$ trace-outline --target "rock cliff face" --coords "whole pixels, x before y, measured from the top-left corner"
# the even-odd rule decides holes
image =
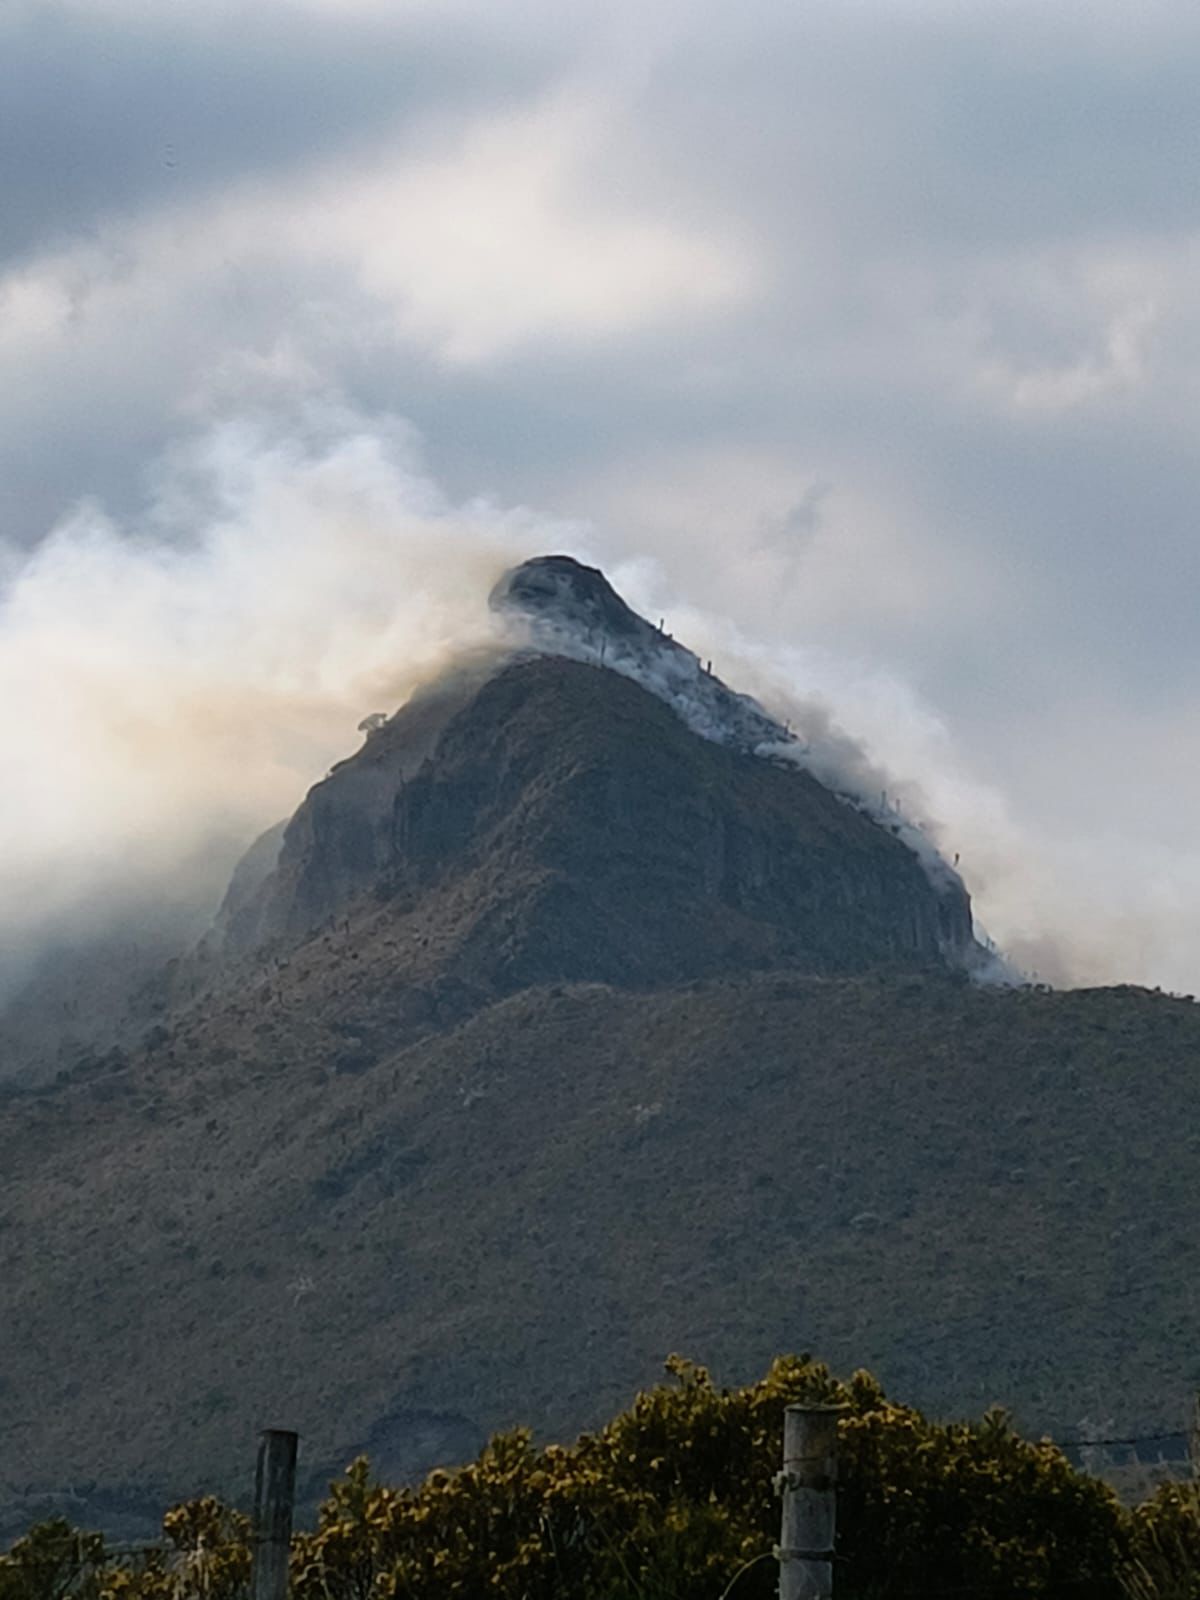
[[[226,940],[234,951],[296,943],[363,904],[416,921],[420,946],[444,974],[492,992],[563,978],[645,985],[729,971],[776,968],[825,973],[961,964],[973,943],[966,895],[934,886],[911,850],[805,773],[696,736],[667,706],[627,677],[563,657],[538,656],[512,662],[484,682],[459,682],[409,705],[312,791],[284,833],[278,864],[257,890],[226,910]]]

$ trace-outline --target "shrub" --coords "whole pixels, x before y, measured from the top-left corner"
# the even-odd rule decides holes
[[[1200,1600],[1200,1518],[1191,1486],[1171,1485],[1133,1513],[1125,1511],[1107,1486],[1074,1470],[1054,1445],[1022,1440],[999,1410],[972,1424],[939,1424],[889,1400],[866,1373],[842,1383],[808,1357],[778,1359],[760,1382],[740,1389],[717,1389],[704,1369],[673,1357],[669,1382],[638,1396],[626,1412],[571,1447],[537,1447],[522,1429],[495,1437],[474,1462],[406,1489],[378,1485],[361,1458],[332,1486],[313,1530],[295,1534],[292,1555],[293,1600],[768,1600],[775,1594],[779,1507],[771,1485],[780,1460],[784,1406],[792,1402],[841,1404],[836,1593],[845,1600],[896,1600],[944,1595],[991,1600]],[[80,1534],[63,1522],[43,1523],[0,1558],[0,1600],[239,1600],[249,1584],[250,1548],[247,1519],[209,1498],[176,1507],[164,1519],[165,1545],[135,1565],[112,1560],[99,1536]]]

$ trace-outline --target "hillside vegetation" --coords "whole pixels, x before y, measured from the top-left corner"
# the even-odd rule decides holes
[[[591,984],[529,989],[392,1052],[386,1046],[387,999],[373,980],[347,993],[344,964],[313,955],[210,1019],[179,1028],[138,1061],[99,1063],[50,1093],[10,1099],[0,1129],[6,1151],[0,1257],[5,1308],[3,1476],[21,1519],[59,1485],[124,1484],[146,1506],[201,1483],[226,1488],[265,1419],[299,1428],[322,1470],[367,1447],[391,1475],[470,1455],[489,1431],[517,1415],[551,1439],[597,1421],[656,1371],[667,1349],[691,1348],[728,1380],[744,1378],[787,1344],[820,1346],[843,1366],[862,1360],[940,1414],[969,1413],[1005,1394],[1023,1421],[1067,1435],[1085,1417],[1123,1435],[1180,1426],[1196,1379],[1197,1136],[1187,1115],[1200,1056],[1200,1013],[1190,1004],[1132,991],[984,993],[951,978],[828,980],[770,974],[640,993]]]

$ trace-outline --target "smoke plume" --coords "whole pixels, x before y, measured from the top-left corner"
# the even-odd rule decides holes
[[[98,505],[81,505],[32,552],[0,551],[0,737],[4,766],[0,797],[0,998],[49,945],[90,935],[129,915],[198,930],[211,915],[236,857],[255,834],[292,810],[308,786],[357,744],[363,716],[392,709],[464,653],[512,643],[485,600],[499,574],[532,554],[561,549],[606,566],[616,586],[643,615],[658,616],[734,688],[753,694],[776,720],[791,725],[817,777],[886,811],[963,874],[983,924],[1017,963],[1053,982],[1145,979],[1184,989],[1200,929],[1168,862],[1098,872],[1094,850],[1039,840],[1017,826],[1001,797],[962,770],[940,721],[902,683],[814,652],[762,648],[726,621],[689,608],[652,559],[608,562],[597,532],[484,500],[455,504],[428,477],[412,432],[399,420],[364,418],[331,401],[311,401],[282,421],[268,411],[215,422],[156,465],[141,512],[119,522]]]
[[[0,796],[0,991],[13,985],[47,942],[85,935],[127,912],[203,919],[219,896],[232,861],[255,833],[292,810],[310,784],[356,743],[363,713],[391,709],[459,652],[488,643],[494,628],[483,599],[498,573],[529,548],[566,535],[546,520],[480,503],[451,505],[421,470],[404,424],[362,420],[331,405],[313,405],[283,432],[262,416],[225,421],[174,452],[157,470],[145,508],[135,520],[120,526],[97,505],[82,505],[29,556],[5,551],[0,609],[0,698],[4,771]]]

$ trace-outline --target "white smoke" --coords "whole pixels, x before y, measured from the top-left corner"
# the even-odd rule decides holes
[[[977,937],[1004,955],[993,971],[1066,987],[1131,981],[1187,994],[1196,989],[1200,935],[1200,858],[1187,858],[1143,838],[1114,834],[1090,835],[1081,828],[1063,839],[1017,819],[1003,793],[977,778],[960,760],[947,724],[897,676],[821,650],[762,646],[728,620],[680,602],[657,562],[647,559],[611,567],[610,576],[627,599],[644,614],[665,615],[670,628],[728,681],[751,695],[800,737],[804,764],[829,786],[855,796],[886,824],[900,818],[906,841],[931,866],[930,852],[961,876],[973,899]]]
[[[254,834],[290,812],[313,781],[354,746],[363,715],[392,709],[464,651],[501,643],[485,598],[501,571],[531,555],[561,550],[606,565],[597,532],[482,500],[455,505],[427,476],[413,434],[401,421],[361,416],[332,401],[310,399],[283,420],[271,410],[214,423],[157,465],[143,512],[120,524],[98,506],[83,505],[30,554],[0,546],[0,992],[51,942],[99,928],[130,908],[146,908],[150,919],[210,916],[235,858]],[[824,781],[901,823],[909,842],[961,871],[983,923],[1019,965],[1053,982],[1141,980],[1186,990],[1199,938],[1200,883],[1181,877],[1178,862],[1130,852],[1127,840],[1068,846],[1020,828],[1001,797],[961,768],[944,725],[901,682],[819,653],[762,648],[728,622],[688,607],[661,570],[648,560],[608,568],[615,585],[644,616],[667,615],[669,628],[734,688],[749,693],[796,734],[805,763]]]
[[[938,849],[932,828],[909,815],[888,794],[889,773],[874,762],[863,745],[838,726],[827,706],[798,694],[794,684],[766,682],[763,695],[778,708],[775,716],[756,698],[729,688],[704,660],[665,630],[648,625],[608,627],[590,596],[580,598],[569,575],[538,564],[536,608],[524,616],[528,642],[536,648],[572,657],[631,678],[670,707],[701,738],[799,767],[897,836],[917,857],[934,885],[960,888],[961,878]],[[734,648],[739,682],[758,675],[750,663],[746,645]],[[691,617],[697,633],[712,633],[712,625],[696,612]],[[512,601],[506,592],[499,603],[506,608]]]
[[[0,563],[0,986],[10,986],[45,942],[84,932],[130,907],[160,913],[174,901],[202,915],[219,895],[232,860],[256,832],[292,810],[310,784],[354,744],[362,714],[393,707],[461,650],[486,643],[495,627],[484,602],[492,580],[528,550],[570,536],[559,524],[485,502],[452,505],[421,470],[410,432],[402,423],[364,419],[329,402],[312,402],[283,429],[262,415],[217,423],[159,465],[145,511],[122,526],[95,505],[83,505],[29,555],[5,548]]]

